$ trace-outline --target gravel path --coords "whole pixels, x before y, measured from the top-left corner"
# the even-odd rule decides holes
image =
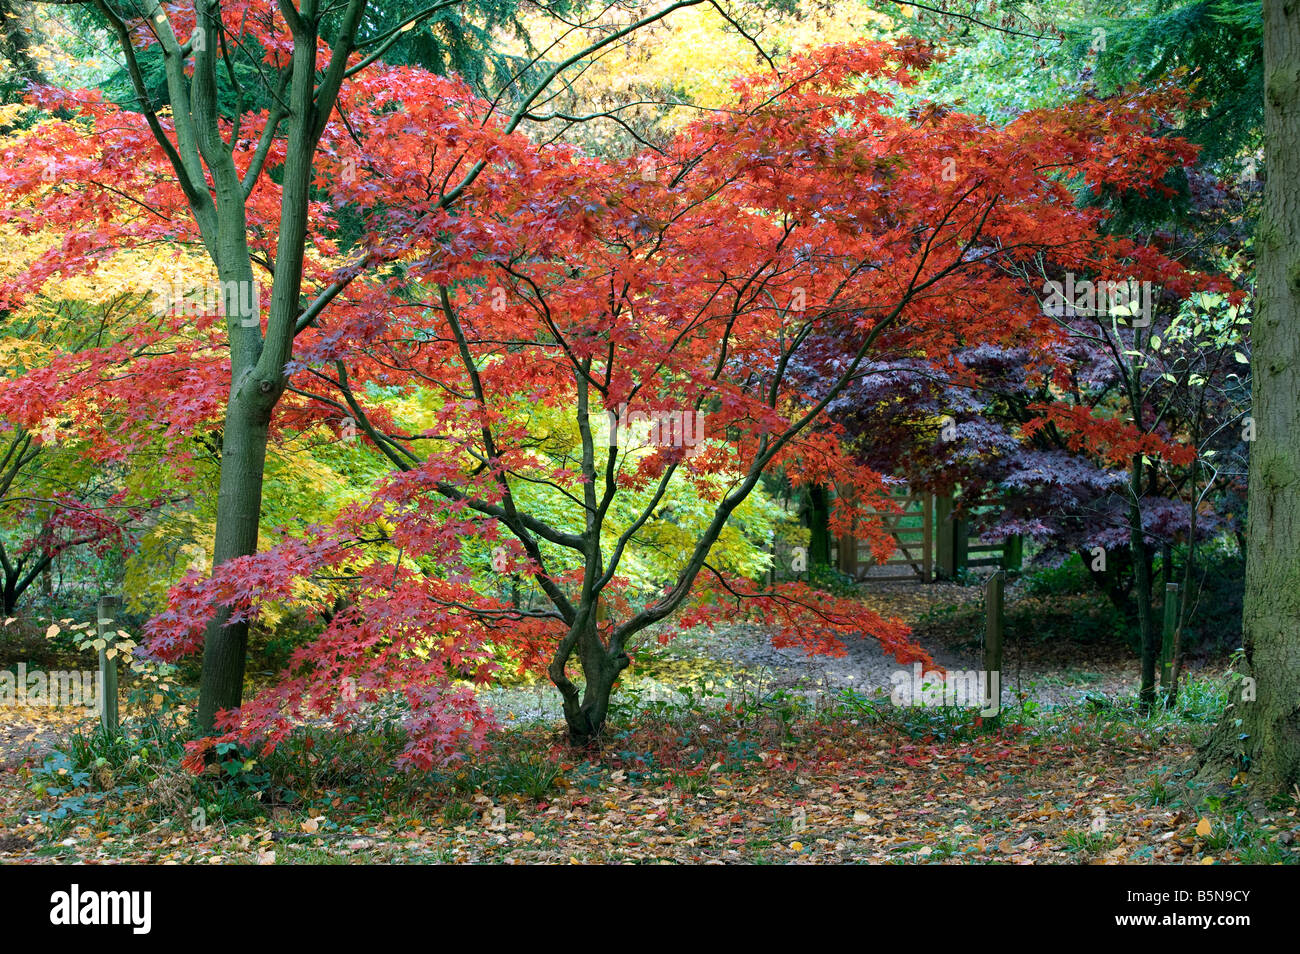
[[[810,701],[831,700],[846,689],[888,705],[893,675],[909,669],[881,651],[878,643],[869,637],[849,642],[846,657],[809,656],[798,649],[774,649],[764,631],[756,627],[739,625],[713,631],[696,631],[682,635],[668,645],[642,652],[624,676],[615,697],[618,704],[641,708],[666,701],[689,702],[692,697],[716,703],[748,695],[764,697],[779,691],[794,693]],[[1136,691],[1137,660],[1063,670],[1026,661],[1017,671],[1013,648],[1008,646],[1002,683],[1002,705],[1013,705],[1018,687],[1028,699],[1049,706],[1075,702],[1089,696],[1121,696]],[[982,587],[941,584],[880,583],[865,593],[863,598],[880,613],[899,616],[913,623],[932,608],[980,602]],[[482,698],[507,720],[561,719],[558,696],[547,681],[525,687],[485,689]],[[980,670],[980,654],[928,643],[923,636],[918,641],[945,670]]]

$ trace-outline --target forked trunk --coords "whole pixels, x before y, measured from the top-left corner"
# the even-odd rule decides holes
[[[580,689],[565,676],[563,659],[558,658],[551,664],[550,675],[562,695],[564,712],[570,743],[575,746],[586,746],[598,742],[605,726],[613,687],[619,674],[629,665],[631,659],[624,653],[611,654],[599,637],[594,617],[588,622],[576,623],[574,651],[580,661],[585,685]]]

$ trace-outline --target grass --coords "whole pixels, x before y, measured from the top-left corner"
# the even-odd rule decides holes
[[[1069,851],[1089,855],[1103,854],[1116,846],[1117,842],[1114,835],[1103,831],[1095,831],[1091,830],[1081,831],[1068,831],[1064,838],[1065,847]]]
[[[518,752],[505,750],[493,752],[482,764],[476,763],[456,776],[456,786],[463,791],[481,791],[493,797],[516,795],[541,801],[552,790],[561,772],[559,763],[547,754],[539,752]]]

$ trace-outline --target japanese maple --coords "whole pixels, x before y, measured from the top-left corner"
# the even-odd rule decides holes
[[[349,721],[369,702],[400,691],[410,709],[410,764],[431,766],[482,740],[486,723],[463,679],[489,679],[503,655],[546,672],[560,693],[571,739],[584,743],[603,732],[615,683],[644,634],[752,612],[782,643],[834,654],[851,638],[871,634],[902,662],[929,661],[899,623],[796,584],[767,589],[717,564],[716,547],[772,468],[850,487],[861,506],[882,505],[890,483],[849,453],[826,411],[878,354],[937,360],[972,341],[1031,348],[1058,336],[1024,267],[1117,274],[1132,267],[1133,248],[1103,233],[1105,211],[1078,206],[1069,181],[1118,190],[1150,188],[1190,152],[1153,132],[1154,118],[1180,102],[1164,91],[1036,114],[1005,126],[937,107],[901,115],[892,98],[936,57],[915,40],[834,45],[736,83],[731,105],[684,126],[671,140],[624,159],[603,160],[520,133],[533,98],[506,114],[458,80],[371,60],[354,38],[363,3],[350,4],[343,43],[330,52],[286,3],[287,25],[247,4],[263,52],[295,106],[187,128],[193,112],[140,117],[89,94],[42,92],[36,101],[76,115],[44,122],[7,150],[3,188],[66,222],[68,254],[39,261],[5,292],[17,298],[61,271],[91,270],[115,248],[160,240],[204,243],[224,281],[251,282],[255,263],[272,272],[265,317],[226,302],[226,339],[201,352],[221,368],[201,389],[212,400],[228,372],[215,570],[186,579],[150,626],[155,652],[171,657],[205,648],[205,688],[241,662],[248,623],[268,603],[299,602],[320,615],[321,635],[298,650],[282,682],[246,703],[204,696],[229,740],[278,742],[306,712]],[[391,475],[336,520],[255,546],[262,459],[274,431],[346,419],[391,462]],[[6,386],[9,400],[59,401],[96,387],[128,403],[120,371],[146,378],[152,355],[122,351],[74,357],[56,372]],[[201,107],[211,54],[135,25],[126,34],[161,43],[174,68],[172,103]],[[668,541],[676,551],[671,571],[651,587],[627,571],[641,548]],[[82,163],[53,185],[39,178],[46,157],[78,144]],[[704,520],[680,522],[669,505],[684,489],[708,504]],[[835,360],[807,366],[809,343],[832,338],[843,345]],[[203,3],[235,35],[245,5]],[[150,401],[192,403],[192,394],[150,389]],[[530,594],[503,595],[499,579],[530,581]],[[223,262],[232,233],[245,251]],[[183,74],[194,56],[193,103]]]

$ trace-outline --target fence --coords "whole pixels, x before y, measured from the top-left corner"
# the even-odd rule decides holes
[[[847,535],[840,537],[832,548],[832,562],[844,573],[858,579],[874,581],[915,581],[928,583],[938,579],[956,579],[973,567],[994,567],[1010,570],[1020,570],[1023,559],[1023,540],[1019,535],[988,543],[972,536],[969,517],[956,516],[954,496],[909,491],[898,496],[901,513],[881,512],[879,516],[885,530],[893,539],[895,548],[884,561],[875,562],[861,541]],[[1000,505],[995,500],[985,503],[967,504],[967,514],[994,511]]]

